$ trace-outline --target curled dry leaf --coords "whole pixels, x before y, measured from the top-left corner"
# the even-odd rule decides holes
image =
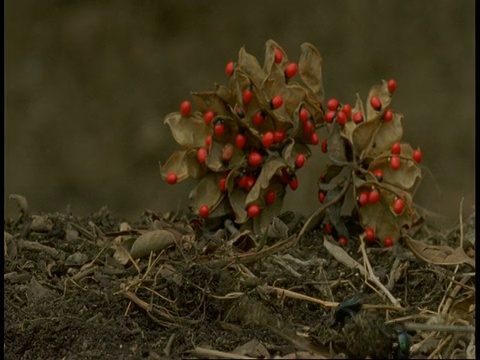
[[[46,215],[33,215],[32,218],[32,222],[30,226],[30,230],[36,232],[48,232],[52,230],[54,225],[52,220]]]
[[[175,173],[177,176],[177,181],[182,181],[188,178],[189,174],[187,165],[185,159],[187,151],[183,150],[184,151],[178,151],[174,152],[163,166],[159,162],[160,168],[160,172],[163,179],[166,179],[169,173]]]
[[[23,196],[16,194],[11,194],[10,196],[9,194],[9,199],[14,200],[16,204],[19,208],[22,213],[25,214],[27,213],[28,209],[28,203],[27,199]]]
[[[467,264],[475,269],[475,260],[468,256],[460,246],[454,249],[445,245],[428,245],[420,241],[415,240],[407,235],[405,239],[406,244],[415,256],[428,263],[439,265],[446,265],[444,266],[452,265]]]
[[[415,189],[415,187],[419,182],[421,178],[421,168],[408,154],[406,150],[412,148],[407,144],[402,144],[402,153],[400,157],[401,165],[399,169],[393,170],[390,165],[391,154],[389,153],[378,157],[369,164],[368,170],[372,172],[378,169],[382,171],[384,175],[383,183],[388,184],[402,190],[411,191]]]
[[[277,155],[273,155],[266,163],[262,168],[260,174],[255,183],[255,184],[248,194],[245,200],[247,204],[251,203],[257,200],[260,196],[261,191],[267,189],[271,183],[272,179],[280,170],[286,166],[285,160]]]
[[[349,158],[348,153],[350,148],[347,141],[340,134],[340,126],[336,122],[329,127],[329,134],[327,142],[328,152],[328,156],[331,161],[335,164],[344,164],[348,162]]]
[[[194,112],[189,118],[185,118],[178,113],[172,113],[167,115],[164,122],[170,126],[171,132],[175,140],[182,146],[187,148],[204,146],[206,137],[210,134],[211,130],[206,124],[201,113],[199,112]]]
[[[366,120],[371,121],[382,116],[383,112],[388,108],[391,102],[391,95],[388,89],[387,82],[383,79],[381,85],[376,85],[372,86],[367,99],[366,104]],[[377,96],[380,100],[382,105],[380,111],[375,110],[371,105],[370,101],[373,96]]]
[[[224,194],[219,187],[219,181],[223,174],[212,172],[200,180],[193,191],[193,200],[192,207],[198,214],[198,209],[203,205],[207,205],[212,213],[220,203],[223,198]]]
[[[315,95],[319,103],[322,103],[324,100],[323,77],[322,69],[323,67],[323,61],[321,56],[317,49],[313,45],[309,43],[303,43],[301,46],[301,53],[299,63],[299,72],[302,80]]]

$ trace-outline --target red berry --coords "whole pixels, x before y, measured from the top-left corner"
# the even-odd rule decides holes
[[[168,174],[166,179],[168,184],[172,185],[176,184],[178,179],[176,174],[172,172]]]
[[[393,155],[390,159],[390,166],[392,170],[398,170],[400,167],[400,163],[401,165],[400,159],[397,155]]]
[[[332,233],[332,227],[330,222],[327,222],[325,225],[325,229],[327,233],[327,234],[331,235]]]
[[[273,189],[269,189],[271,190],[268,190],[265,196],[265,200],[267,205],[272,204],[276,199],[276,194],[274,190]]]
[[[376,178],[378,182],[382,182],[383,180],[384,175],[383,171],[379,169],[375,169],[373,172],[373,173]]]
[[[270,102],[270,106],[272,109],[276,109],[283,105],[283,97],[279,95],[277,95],[272,98]]]
[[[288,184],[292,190],[296,190],[298,187],[298,179],[295,174],[292,174],[290,177]]]
[[[306,157],[305,154],[301,153],[300,153],[296,156],[295,163],[296,167],[299,168],[303,167],[306,161]]]
[[[251,87],[249,85],[243,92],[242,96],[244,105],[248,105],[251,101],[252,100],[253,94]]]
[[[223,123],[224,122],[220,122],[216,124],[215,124],[214,128],[214,132],[217,137],[221,137],[224,134],[225,126]]]
[[[370,99],[370,103],[373,108],[378,111],[381,109],[382,105],[380,98],[378,96],[374,96]]]
[[[202,147],[197,150],[197,155],[198,161],[202,164],[204,164],[206,160],[207,155],[207,151],[206,148]]]
[[[258,216],[260,213],[260,209],[258,205],[252,204],[254,205],[250,205],[247,211],[249,217],[253,218]]]
[[[211,144],[212,140],[212,135],[208,135],[206,138],[205,143],[206,147],[209,148]]]
[[[390,237],[386,237],[384,241],[384,246],[386,247],[390,247],[394,245],[394,242],[392,238]]]
[[[389,109],[384,112],[383,117],[382,117],[384,122],[390,122],[393,118],[393,111]]]
[[[363,117],[361,112],[358,112],[354,114],[353,118],[353,122],[356,124],[358,124],[363,121]]]
[[[325,121],[328,123],[332,123],[334,118],[335,118],[336,114],[336,111],[329,111],[325,116]]]
[[[187,117],[190,116],[191,112],[191,105],[190,101],[186,100],[182,102],[180,106],[180,113],[183,117]]]
[[[352,108],[350,104],[344,104],[342,108],[342,110],[345,114],[347,117],[348,119],[351,116]]]
[[[274,59],[275,63],[281,63],[283,59],[283,55],[281,50],[278,48],[276,48],[274,54]]]
[[[286,137],[286,133],[282,130],[275,130],[273,134],[274,136],[274,142],[277,143],[281,143]]]
[[[323,153],[327,153],[327,139],[325,139],[322,141],[321,148],[321,149]]]
[[[393,211],[398,215],[402,213],[404,209],[405,203],[406,202],[402,199],[400,198],[396,198],[398,199],[394,200],[393,207]]]
[[[258,126],[262,124],[264,122],[265,118],[265,113],[261,110],[260,110],[254,115],[253,120],[254,125]]]
[[[332,111],[336,111],[337,110],[339,105],[339,101],[335,98],[331,98],[327,103],[327,108]]]
[[[316,145],[318,145],[319,141],[319,137],[318,136],[315,132],[311,134],[310,139],[311,144]]]
[[[261,164],[263,160],[262,156],[260,153],[253,151],[249,156],[249,164],[256,167],[257,166],[261,165]]]
[[[255,179],[253,176],[246,176],[246,184],[245,189],[248,191],[252,190],[251,189],[254,185],[256,180]]]
[[[229,162],[232,158],[234,155],[234,148],[232,144],[228,143],[224,145],[224,146],[222,149],[222,160],[225,162]]]
[[[401,152],[401,146],[400,142],[394,142],[396,143],[392,144],[391,151],[392,154],[399,155]]]
[[[290,175],[286,169],[284,168],[283,167],[280,179],[283,184],[288,184],[290,180]]]
[[[422,160],[422,153],[420,149],[416,149],[416,151],[415,149],[412,155],[412,159],[416,162],[420,164]]]
[[[342,246],[346,246],[347,244],[347,239],[343,236],[341,236],[338,240],[339,244]]]
[[[248,180],[248,176],[245,176],[247,175],[241,173],[237,178],[237,185],[241,188],[246,188]]]
[[[390,79],[387,84],[388,92],[389,90],[390,94],[392,94],[394,93],[397,87],[397,83],[396,80],[392,79]]]
[[[346,114],[341,110],[342,111],[338,111],[337,116],[337,121],[339,125],[345,125],[347,118]]]
[[[364,206],[368,203],[369,199],[369,192],[365,191],[361,192],[358,198],[358,202],[360,206]]]
[[[267,131],[262,137],[261,141],[264,147],[267,148],[271,146],[273,144],[274,140],[274,133],[270,131]]]
[[[243,134],[237,134],[235,140],[235,144],[239,149],[243,149],[246,143],[246,136]]]
[[[285,75],[287,79],[289,79],[296,75],[298,68],[297,64],[294,62],[292,62],[288,64],[285,69]]]
[[[370,227],[369,227],[365,229],[365,237],[367,241],[372,242],[375,240],[375,234],[374,230]]]
[[[309,119],[310,115],[307,109],[303,107],[302,107],[299,112],[299,117],[300,121],[305,122]]]
[[[210,125],[212,121],[215,116],[215,113],[213,111],[209,110],[205,112],[204,116],[204,120],[207,125]]]
[[[374,204],[378,203],[378,202],[380,199],[380,192],[378,190],[374,189],[369,193],[368,198],[369,203]]]
[[[206,205],[202,205],[199,209],[199,213],[200,217],[204,218],[208,217],[209,213],[209,207]]]
[[[320,203],[324,203],[326,196],[326,192],[324,191],[318,191],[318,199]]]
[[[221,177],[219,181],[219,189],[222,191],[220,192],[225,192],[226,190],[226,180],[227,176],[225,175]]]
[[[312,121],[310,120],[309,120],[304,123],[304,134],[306,135],[311,134],[314,130],[314,125]]]
[[[234,69],[234,62],[232,61],[228,63],[227,64],[225,70],[225,71],[228,76],[232,76]]]

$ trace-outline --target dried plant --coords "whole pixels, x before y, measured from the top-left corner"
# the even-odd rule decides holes
[[[184,149],[174,152],[161,169],[162,176],[171,185],[190,177],[199,180],[190,197],[192,211],[203,218],[231,217],[239,224],[260,232],[280,213],[287,186],[294,190],[299,186],[296,171],[304,165],[311,152],[309,147],[321,144],[317,132],[325,128],[329,135],[321,143],[322,150],[327,153],[330,161],[319,181],[319,200],[323,203],[341,195],[328,209],[329,218],[340,238],[349,238],[348,230],[339,215],[346,194],[338,184],[346,183],[341,174],[347,172],[347,185],[353,185],[357,205],[353,211],[366,231],[366,238],[392,242],[400,236],[402,226],[411,226],[414,215],[412,198],[421,176],[420,166],[421,152],[400,141],[402,136],[402,115],[390,109],[391,97],[397,88],[394,79],[371,88],[365,107],[357,94],[355,108],[331,98],[326,105],[329,112],[325,113],[322,74],[322,59],[316,48],[308,43],[302,44],[299,63],[290,62],[284,50],[273,39],[266,42],[265,60],[263,66],[242,48],[237,62],[228,63],[225,70],[231,81],[228,86],[216,85],[213,91],[190,93],[198,110],[192,111],[191,101],[183,101],[178,111],[167,115],[164,122],[170,126],[173,137]],[[292,81],[298,71],[302,84]]]

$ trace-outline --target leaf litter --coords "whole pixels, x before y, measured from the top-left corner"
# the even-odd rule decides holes
[[[215,231],[198,225],[188,213],[157,214],[147,210],[137,222],[128,223],[115,217],[105,208],[87,217],[78,217],[71,214],[28,214],[22,220],[4,219],[5,358],[20,359],[47,358],[205,358],[324,358],[348,356],[364,342],[382,340],[376,328],[351,336],[333,327],[333,309],[349,295],[361,294],[364,305],[360,316],[387,324],[404,324],[412,341],[411,356],[417,358],[437,357],[466,358],[474,354],[475,288],[475,270],[471,255],[475,244],[459,240],[474,224],[474,213],[467,221],[446,232],[421,227],[412,238],[405,237],[405,245],[386,248],[371,246],[361,239],[362,233],[351,231],[352,241],[344,248],[340,248],[318,223],[306,232],[309,218],[292,230],[287,217],[280,216],[262,233],[236,231],[241,225],[232,223]],[[32,227],[32,220],[39,216],[49,218],[51,225],[44,229]],[[120,248],[125,257],[117,255]],[[70,235],[73,228],[78,236]]]

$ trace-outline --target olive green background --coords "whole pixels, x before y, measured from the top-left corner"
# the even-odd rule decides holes
[[[168,113],[177,110],[181,101],[189,98],[189,91],[213,90],[214,83],[228,84],[224,64],[237,58],[239,48],[243,45],[263,63],[265,41],[272,38],[286,50],[291,60],[298,60],[300,44],[308,40],[318,48],[324,60],[324,81],[326,96],[353,103],[357,92],[365,99],[371,86],[383,79],[396,78],[399,84],[392,107],[405,115],[403,140],[421,148],[424,154],[424,178],[416,198],[417,202],[430,210],[448,216],[443,224],[457,222],[461,198],[465,197],[464,214],[472,213],[474,201],[474,129],[475,123],[474,90],[474,0],[318,1],[120,1],[5,0],[5,208],[7,216],[13,216],[17,210],[7,195],[17,193],[27,197],[32,212],[65,212],[68,204],[75,215],[87,215],[105,205],[116,215],[135,220],[144,209],[164,212],[185,207],[192,180],[170,187],[160,177],[157,165],[178,148],[162,118]],[[316,181],[326,157],[316,148],[305,169],[298,171],[300,186],[296,192],[288,191],[284,208],[300,211],[306,215],[317,208]]]

